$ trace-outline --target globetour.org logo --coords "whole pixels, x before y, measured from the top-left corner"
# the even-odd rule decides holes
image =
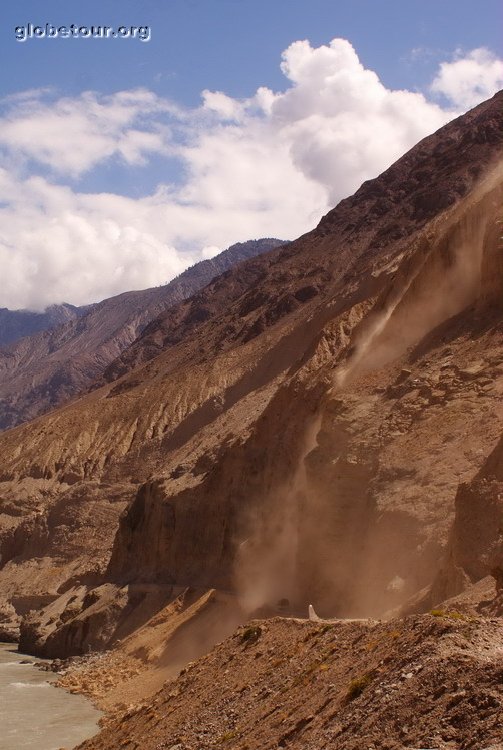
[[[37,25],[30,23],[24,25],[16,26],[14,30],[16,41],[23,42],[33,39],[68,39],[72,38],[89,39],[137,39],[143,42],[148,42],[151,38],[151,26],[126,26],[122,25],[117,27],[98,25],[89,26],[74,24],[67,26],[58,26],[48,23]]]

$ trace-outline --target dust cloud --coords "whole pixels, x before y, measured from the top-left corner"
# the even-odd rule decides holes
[[[247,538],[239,546],[235,569],[235,584],[242,609],[250,615],[264,607],[286,608],[290,611],[300,605],[300,596],[298,571],[300,532],[304,507],[307,496],[307,480],[305,458],[314,449],[321,422],[321,413],[317,413],[305,430],[300,457],[296,470],[290,479],[279,485],[270,500],[249,512],[245,523],[249,532]]]
[[[405,268],[398,272],[384,298],[378,302],[352,343],[352,353],[347,362],[337,370],[334,376],[334,388],[341,388],[363,373],[382,367],[403,354],[436,327],[474,303],[481,293],[481,272],[485,245],[489,229],[498,220],[497,211],[501,203],[502,186],[494,188],[492,179],[486,193],[481,186],[471,198],[468,206],[462,204],[451,217],[441,220],[435,229],[436,239],[423,241],[423,246],[409,259],[404,260]]]
[[[330,593],[330,578],[346,581],[359,591],[359,601],[353,601],[351,608],[363,613],[367,602],[374,602],[372,615],[375,615],[376,590],[366,597],[364,581],[355,582],[354,577],[360,573],[368,577],[369,587],[379,578],[375,570],[369,571],[369,561],[361,560],[359,570],[350,570],[354,560],[351,542],[342,544],[343,550],[334,547],[346,530],[332,528],[342,518],[350,517],[371,535],[372,529],[364,515],[365,510],[339,515],[336,511],[339,499],[329,487],[316,497],[309,476],[309,464],[317,450],[317,437],[326,413],[326,404],[360,375],[382,367],[402,355],[436,327],[474,303],[481,296],[482,273],[485,253],[495,253],[487,244],[501,207],[501,164],[497,170],[450,213],[439,218],[404,258],[398,271],[369,314],[354,330],[347,350],[351,352],[346,361],[336,369],[331,389],[299,439],[302,447],[296,471],[249,514],[247,521],[249,534],[239,547],[236,563],[235,581],[241,606],[245,612],[252,613],[266,606],[280,612],[282,603],[289,613],[307,615],[307,607],[313,599],[310,593],[319,591],[326,582]],[[397,599],[407,588],[398,571],[391,570],[389,592],[382,591],[383,602],[391,597]],[[332,586],[333,610],[340,614],[342,597],[335,601],[337,586]],[[376,560],[376,544],[389,545],[391,528],[381,540],[371,542]],[[323,458],[334,463],[344,446],[334,445],[332,455]],[[367,487],[357,487],[357,492],[366,493],[373,475],[363,477]],[[331,607],[325,596],[323,604],[325,612]],[[405,531],[397,525],[396,536]],[[354,529],[346,529],[349,536],[354,533]]]

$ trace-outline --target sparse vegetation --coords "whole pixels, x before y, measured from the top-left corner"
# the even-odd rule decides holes
[[[218,745],[219,744],[224,744],[234,739],[238,736],[237,732],[233,731],[228,731],[217,740]]]
[[[399,630],[392,630],[387,633],[388,637],[394,639],[399,638],[402,634],[403,633]]]
[[[370,641],[364,647],[366,651],[372,651],[376,649],[379,646],[380,640],[378,639]]]
[[[324,634],[331,630],[333,627],[333,625],[326,623],[328,624],[323,625],[323,626],[320,631],[320,634]]]
[[[358,678],[354,678],[349,684],[346,696],[346,701],[349,702],[355,699],[361,695],[365,689],[370,683],[372,679],[371,674],[367,673]]]
[[[461,613],[456,611],[448,611],[440,609],[432,609],[429,614],[434,617],[441,617],[453,619],[458,619],[463,620],[468,618]]]

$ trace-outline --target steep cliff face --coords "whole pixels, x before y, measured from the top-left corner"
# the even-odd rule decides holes
[[[447,598],[454,596],[465,590],[471,583],[478,581],[490,572],[495,581],[497,597],[492,607],[493,613],[503,615],[503,438],[500,438],[480,470],[471,480],[460,484],[455,497],[454,506],[455,513],[447,547],[439,570],[431,587],[418,603],[422,610],[435,605]]]
[[[16,575],[25,576],[23,565],[54,554],[44,530],[35,548],[11,545],[17,529],[38,511],[42,531],[64,493],[121,485],[121,502],[134,498],[122,516],[109,514],[110,535],[118,528],[108,565],[99,582],[120,591],[126,586],[189,586],[233,591],[243,612],[282,606],[298,612],[312,602],[326,616],[384,615],[432,583],[443,564],[459,483],[472,481],[500,438],[503,412],[503,345],[500,292],[501,250],[499,227],[501,200],[502,94],[423,141],[393,167],[329,213],[315,230],[290,245],[227,271],[199,293],[154,320],[132,346],[108,368],[102,387],[76,402],[1,436],[3,498],[15,491],[21,515],[1,519],[9,560],[0,572],[0,593],[8,598]],[[65,620],[65,601],[53,601],[30,619],[25,646],[43,652],[50,640],[65,652],[71,630],[71,651],[86,650],[85,621],[96,613],[84,599],[96,583],[84,580],[87,565],[83,562],[69,583],[59,582],[56,593],[64,594],[70,585],[86,587],[76,614]],[[107,627],[110,641],[128,605],[120,594]],[[103,561],[111,553],[111,536],[101,542]],[[83,519],[81,528],[84,540],[91,526]]]
[[[197,263],[165,286],[134,292],[128,292],[81,309],[62,306],[46,313],[47,324],[42,324],[35,315],[38,333],[0,350],[0,429],[6,429],[31,419],[55,407],[89,388],[95,379],[101,376],[105,368],[131,344],[150,321],[163,311],[179,303],[206,285],[215,277],[236,264],[284,244],[281,240],[265,238],[236,244],[214,258]],[[23,313],[0,312],[0,336],[3,317],[10,321],[15,316],[23,318]],[[58,320],[61,325],[49,324],[51,320]]]

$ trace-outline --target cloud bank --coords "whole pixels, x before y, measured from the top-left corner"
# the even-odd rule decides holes
[[[366,180],[379,174],[416,142],[468,108],[494,93],[503,84],[503,62],[483,48],[442,63],[427,93],[386,89],[375,72],[364,68],[349,41],[335,38],[330,44],[314,48],[306,41],[296,41],[283,52],[281,66],[286,79],[284,91],[274,92],[262,86],[249,99],[237,100],[222,92],[204,91],[199,108],[184,109],[142,88],[106,96],[90,91],[69,99],[48,91],[29,91],[0,102],[0,259],[4,280],[0,305],[15,308],[43,309],[47,304],[64,301],[82,305],[128,289],[163,284],[189,265],[235,242],[265,235],[291,239],[312,228],[322,215]],[[144,171],[160,159],[176,159],[184,175],[174,184],[160,184],[153,193],[136,199],[118,193],[89,193],[78,186],[105,165],[121,165]]]

